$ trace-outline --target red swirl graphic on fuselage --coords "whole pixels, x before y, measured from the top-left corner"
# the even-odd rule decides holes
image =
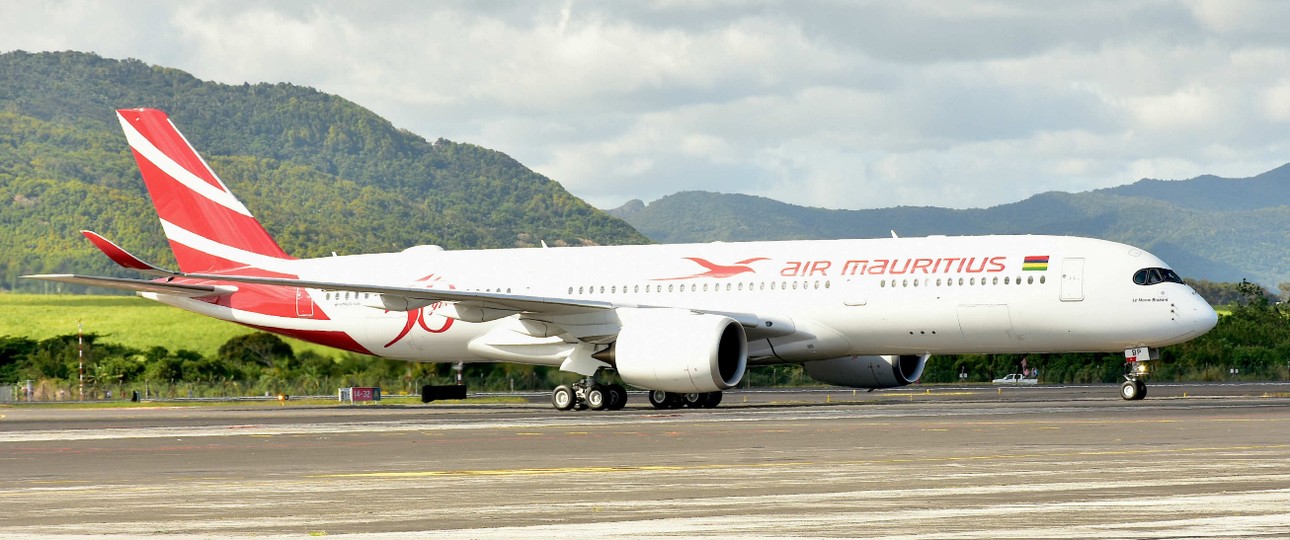
[[[396,337],[386,344],[383,348],[388,348],[405,338],[415,326],[419,326],[428,333],[433,334],[445,333],[452,326],[454,319],[445,317],[442,326],[432,329],[426,320],[427,316],[432,315],[434,311],[444,304],[443,302],[436,302],[427,306],[406,311],[407,320],[403,328]],[[431,274],[414,281],[420,283],[434,283],[443,278]],[[448,289],[456,289],[450,283]]]
[[[426,316],[433,313],[436,309],[442,305],[442,302],[437,302],[428,306],[407,311],[407,320],[405,325],[401,332],[392,340],[383,346],[388,348],[406,337],[414,327],[418,325],[428,333],[435,334],[446,332],[452,326],[454,319],[445,317],[443,325],[438,328],[431,328],[426,321]]]
[[[707,271],[696,274],[685,276],[655,279],[655,281],[678,280],[682,280],[700,278],[708,278],[719,279],[726,278],[745,273],[755,273],[756,271],[748,265],[757,262],[770,259],[763,257],[757,257],[736,262],[734,265],[720,265],[701,258],[693,257],[685,257],[685,259],[694,262],[707,269]]]

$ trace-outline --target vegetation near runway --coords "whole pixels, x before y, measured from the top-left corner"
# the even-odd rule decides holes
[[[85,323],[87,396],[104,397],[110,390],[118,400],[137,390],[142,396],[163,398],[333,394],[339,386],[380,386],[387,395],[418,392],[422,384],[447,384],[455,379],[450,365],[406,363],[338,351],[254,331],[134,297],[64,296],[0,294],[0,384],[33,379],[38,400],[68,400],[79,394],[76,323]],[[1245,299],[1230,306],[1213,331],[1191,342],[1166,348],[1154,381],[1290,380],[1290,311],[1256,286],[1245,284]],[[1028,367],[1040,369],[1042,382],[1061,383],[1116,382],[1124,369],[1120,353],[1029,355]],[[545,390],[575,378],[552,368],[500,363],[467,365],[465,378],[472,390]],[[1018,371],[1023,355],[934,356],[921,381],[925,383],[960,382],[959,373],[968,373],[968,382],[980,382]],[[743,384],[755,387],[818,385],[794,364],[750,368]]]
[[[157,346],[176,351],[183,349],[193,351],[205,356],[214,355],[222,344],[234,337],[251,333],[252,329],[187,312],[135,296],[42,295],[26,294],[1,294],[0,299],[0,336],[20,336],[41,340],[63,335],[74,335],[82,323],[85,332],[97,335],[100,340],[146,348]]]

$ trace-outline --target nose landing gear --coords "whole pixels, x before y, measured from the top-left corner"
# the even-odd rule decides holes
[[[1120,395],[1125,400],[1133,401],[1145,399],[1147,393],[1147,387],[1145,381],[1149,374],[1149,362],[1159,359],[1159,349],[1139,348],[1125,350],[1126,362],[1126,372],[1124,376],[1125,380],[1121,387]]]

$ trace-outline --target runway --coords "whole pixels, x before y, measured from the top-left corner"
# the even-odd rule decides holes
[[[69,409],[34,406],[0,406],[0,538],[43,536],[130,538],[147,535],[194,537],[518,538],[625,537],[858,538],[1282,538],[1290,536],[1290,385],[1153,385],[1145,402],[1121,402],[1114,386],[1026,388],[960,387],[905,388],[889,391],[729,392],[718,410],[655,411],[636,393],[625,411],[559,413],[544,403],[501,405],[259,405]]]

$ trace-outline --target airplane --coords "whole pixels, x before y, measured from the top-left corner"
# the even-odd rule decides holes
[[[1127,370],[1120,397],[1141,400],[1160,347],[1195,339],[1215,326],[1218,314],[1160,258],[1130,245],[1082,237],[1024,235],[898,237],[869,239],[461,250],[422,245],[395,252],[296,259],[284,252],[161,110],[124,108],[116,112],[177,261],[177,271],[146,263],[95,232],[81,233],[118,265],[155,277],[124,278],[66,274],[31,275],[27,278],[128,290],[155,301],[219,319],[352,352],[414,362],[508,362],[555,367],[582,377],[551,391],[555,409],[621,410],[628,398],[625,386],[599,382],[610,369],[627,385],[645,389],[654,408],[716,407],[724,391],[739,385],[749,365],[800,364],[811,378],[829,384],[868,389],[900,387],[918,381],[932,354],[1125,352]]]

